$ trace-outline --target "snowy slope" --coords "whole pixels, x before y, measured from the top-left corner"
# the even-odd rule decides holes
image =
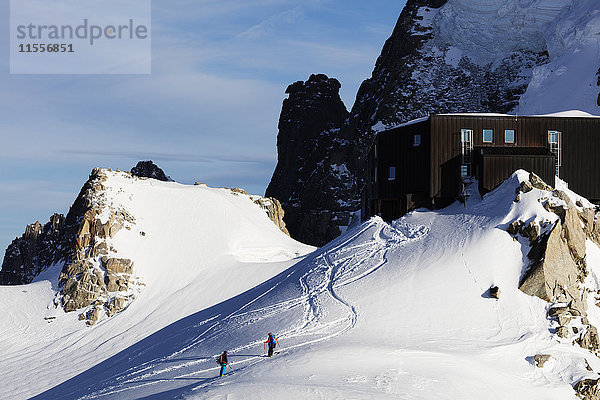
[[[0,387],[0,398],[15,399],[37,394],[117,353],[175,321],[243,292],[286,269],[296,262],[295,258],[311,252],[313,248],[299,243],[286,236],[248,196],[225,189],[212,189],[205,186],[188,186],[151,179],[141,180],[124,173],[104,171],[109,175],[104,195],[112,209],[124,209],[136,219],[131,230],[124,229],[116,235],[112,244],[118,251],[118,256],[134,260],[135,280],[141,282],[135,299],[125,311],[90,328],[78,319],[79,312],[65,313],[53,304],[60,265],[48,270],[29,285],[0,288],[0,368],[5,384]],[[46,317],[56,317],[47,323]]]
[[[375,217],[285,270],[274,263],[270,272],[282,272],[236,296],[207,289],[221,283],[218,277],[192,279],[184,289],[187,305],[180,311],[182,296],[163,294],[171,285],[149,284],[138,300],[121,314],[90,329],[76,329],[66,315],[46,327],[45,335],[63,325],[72,331],[36,348],[41,381],[31,371],[20,384],[3,388],[3,397],[22,392],[27,384],[27,394],[51,389],[35,398],[119,398],[258,399],[262,398],[491,399],[576,399],[571,385],[585,377],[598,377],[586,369],[586,361],[596,370],[600,370],[600,359],[556,336],[546,312],[549,305],[538,298],[527,296],[517,288],[525,261],[526,241],[516,241],[504,230],[513,219],[555,221],[556,215],[546,211],[538,200],[550,194],[536,189],[521,195],[521,202],[513,203],[515,188],[528,175],[521,171],[483,199],[471,196],[466,207],[459,203],[437,212],[418,210],[389,225]],[[266,268],[237,263],[232,265],[226,283],[237,289],[253,286],[244,270]],[[14,380],[35,355],[16,351],[0,365]],[[588,268],[592,271],[586,284],[597,291],[600,274],[600,249],[588,241]],[[265,358],[262,343],[268,331],[277,332],[282,348],[273,359]],[[218,378],[214,356],[227,349],[234,367],[225,378]],[[68,376],[57,367],[74,362],[85,363],[84,372],[57,386],[58,382]],[[42,307],[47,283],[41,282],[25,287],[40,298],[38,307]],[[533,355],[546,352],[554,356],[542,369],[533,366]],[[497,285],[502,292],[499,301],[485,295],[490,285]],[[598,309],[592,303],[588,312],[591,322],[600,321]],[[130,346],[90,369],[91,364],[113,354],[123,342]],[[32,337],[41,334],[44,322],[30,328]],[[20,308],[29,296],[23,295],[11,306]],[[40,313],[33,304],[27,311],[32,317]],[[142,328],[148,336],[140,341]]]

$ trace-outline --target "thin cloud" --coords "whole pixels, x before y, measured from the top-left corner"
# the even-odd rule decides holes
[[[304,17],[304,6],[297,6],[297,7],[281,12],[266,19],[244,31],[236,35],[236,39],[256,38],[271,33],[278,28],[285,27],[298,22]]]

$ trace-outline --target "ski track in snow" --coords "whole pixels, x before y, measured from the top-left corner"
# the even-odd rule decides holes
[[[211,324],[179,350],[129,369],[121,374],[99,382],[101,388],[84,395],[80,399],[96,399],[108,396],[117,397],[121,394],[152,385],[197,377],[199,381],[204,381],[190,390],[198,390],[217,383],[215,371],[219,368],[213,365],[215,356],[194,358],[202,344],[212,340],[216,341],[232,330],[248,328],[259,321],[302,308],[302,315],[295,325],[281,331],[278,337],[287,344],[281,351],[286,352],[306,346],[332,339],[349,331],[355,326],[360,315],[354,306],[344,299],[339,292],[342,288],[367,277],[386,265],[388,261],[386,255],[389,250],[413,241],[421,239],[428,234],[428,229],[422,226],[414,227],[404,224],[395,227],[380,220],[362,227],[330,248],[323,248],[320,254],[300,262],[290,269],[289,273],[262,293],[225,316],[216,315],[194,325],[198,327]],[[266,360],[263,355],[253,355],[235,356],[261,345],[262,339],[242,344],[228,351],[230,358],[235,358],[236,371]],[[265,305],[259,303],[271,293],[283,292],[292,286],[301,295]],[[373,229],[372,239],[356,245],[349,244]],[[325,304],[328,300],[343,310],[332,317],[326,308],[333,309]],[[188,361],[178,361],[179,357]]]

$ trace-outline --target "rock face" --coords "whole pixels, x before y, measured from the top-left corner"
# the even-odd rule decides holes
[[[587,400],[600,400],[600,388],[599,383],[600,379],[584,379],[575,384],[574,389],[577,395],[580,399]]]
[[[4,260],[0,272],[0,285],[17,285],[29,283],[33,280],[33,278],[53,264],[59,262],[64,256],[62,249],[62,244],[63,232],[65,224],[65,217],[60,214],[54,214],[46,224],[42,225],[38,222],[26,227],[25,233],[21,237],[14,240],[6,250]]]
[[[131,173],[136,176],[140,177],[151,178],[163,181],[173,181],[164,173],[165,172],[150,160],[148,161],[142,161],[138,162],[136,166],[131,169]]]
[[[289,236],[289,232],[284,221],[284,216],[285,214],[283,208],[278,200],[274,198],[268,198],[257,196],[252,196],[253,202],[266,211],[267,215],[280,229],[284,233]]]
[[[287,214],[286,221],[293,237],[305,242],[318,245],[334,237],[350,218],[351,212],[358,209],[360,193],[364,184],[364,157],[368,152],[376,132],[433,113],[484,112],[530,114],[543,114],[576,108],[597,115],[600,111],[600,98],[595,82],[600,86],[600,71],[596,71],[598,63],[591,63],[581,48],[597,49],[599,45],[596,34],[600,18],[594,2],[561,1],[549,3],[542,0],[517,1],[513,0],[483,2],[478,0],[408,0],[391,35],[385,44],[370,78],[362,83],[346,123],[340,123],[339,108],[321,102],[325,91],[311,91],[302,83],[291,85],[289,91],[298,91],[301,97],[292,95],[283,104],[278,141],[279,163],[266,195],[280,198]],[[338,179],[339,168],[329,168],[332,164],[345,166],[356,183],[346,187],[348,179]],[[334,128],[321,138],[315,136],[327,128],[310,129],[314,122],[329,121]],[[562,68],[565,57],[586,66],[585,72]],[[339,153],[333,162],[318,153],[324,153],[323,148]],[[336,193],[345,192],[354,187],[350,196],[338,197],[339,204],[330,201]],[[563,88],[567,81],[573,95],[567,96]],[[327,204],[321,208],[313,205]]]
[[[600,340],[596,327],[592,326],[587,318],[589,290],[582,285],[588,274],[586,262],[586,238],[597,240],[594,235],[596,228],[596,208],[584,208],[582,203],[574,204],[566,193],[560,190],[554,190],[532,173],[529,178],[530,184],[520,184],[518,191],[530,191],[534,188],[551,192],[551,196],[540,198],[545,209],[557,215],[556,222],[543,224],[544,231],[533,221],[527,224],[517,220],[507,226],[507,231],[512,235],[520,235],[528,238],[530,248],[527,255],[530,261],[522,277],[519,289],[529,295],[538,297],[550,303],[547,315],[553,326],[552,331],[560,338],[571,342],[597,355],[600,348]]]
[[[230,190],[233,195],[241,195],[248,196],[253,203],[260,207],[280,230],[287,235],[290,236],[284,221],[284,210],[279,201],[275,198],[269,198],[256,195],[250,195],[246,190],[239,188],[222,188],[225,189]]]
[[[284,100],[279,123],[278,146],[278,163],[265,196],[279,199],[285,211],[285,223],[292,237],[305,243],[320,246],[338,236],[350,223],[352,212],[358,209],[360,204],[356,195],[358,191],[356,176],[357,165],[356,158],[352,156],[355,149],[351,141],[351,131],[346,124],[349,114],[339,96],[340,85],[338,81],[323,75],[313,75],[305,82],[297,82],[289,86],[286,92],[290,97]]]
[[[121,229],[129,228],[135,224],[135,219],[124,209],[114,209],[106,203],[104,184],[107,178],[104,170],[95,168],[71,208],[66,219],[65,237],[67,252],[64,261],[64,266],[59,276],[60,302],[65,311],[69,312],[93,306],[82,314],[91,326],[111,308],[113,314],[119,311],[113,304],[113,299],[122,292],[129,289],[133,271],[133,262],[115,257],[117,251],[112,245],[112,240]]]
[[[571,302],[576,309],[585,311],[587,306],[580,292],[579,286],[588,274],[585,263],[585,244],[586,236],[576,207],[562,191],[555,191],[555,196],[565,202],[565,206],[553,208],[549,206],[545,207],[555,211],[559,218],[550,233],[532,240],[532,246],[528,256],[532,262],[520,285],[520,289],[528,294],[536,296],[550,302],[557,301],[564,301]],[[534,234],[539,237],[539,230]]]
[[[129,228],[135,224],[135,219],[124,209],[114,209],[106,203],[104,184],[107,178],[105,169],[94,169],[69,211],[66,217],[58,214],[53,215],[48,223],[42,226],[39,222],[28,226],[23,236],[17,239],[8,247],[0,275],[0,284],[23,284],[28,283],[41,272],[53,265],[60,264],[62,268],[58,280],[59,295],[55,301],[67,312],[83,309],[80,319],[86,319],[90,325],[98,321],[104,314],[111,315],[122,310],[131,298],[133,263],[129,260],[119,258],[115,256],[117,251],[112,244],[112,240],[122,228]],[[116,296],[121,300],[115,301]]]

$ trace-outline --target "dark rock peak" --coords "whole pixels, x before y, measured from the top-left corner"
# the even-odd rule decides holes
[[[339,81],[322,74],[312,75],[306,82],[300,81],[288,86],[285,93],[290,96],[284,100],[279,122],[280,133],[293,133],[304,138],[316,138],[328,129],[339,129],[349,114],[339,95],[340,85]]]
[[[146,161],[139,161],[136,166],[131,169],[131,173],[136,176],[140,177],[151,178],[156,179],[162,181],[172,181],[172,179],[165,174],[164,171],[155,164],[150,160]]]
[[[323,74],[313,75],[305,82],[299,81],[289,86],[286,91],[289,97],[284,99],[280,118],[277,144],[278,152],[278,163],[271,181],[266,191],[266,196],[279,199],[285,211],[285,223],[292,237],[305,243],[321,246],[339,235],[341,226],[347,226],[349,222],[348,210],[359,208],[357,203],[347,202],[356,190],[355,166],[347,122],[349,114],[339,95],[340,82]],[[341,214],[338,210],[344,210]]]
[[[65,217],[60,214],[55,214],[51,217],[49,222],[43,225],[39,221],[27,226],[24,233],[20,238],[16,238],[6,249],[4,259],[0,271],[0,285],[16,285],[30,283],[37,275],[50,266],[64,258],[64,254],[60,245],[62,241],[65,223]]]
[[[337,97],[341,86],[340,82],[334,78],[330,78],[323,74],[312,74],[306,82],[302,81],[298,81],[288,86],[285,93],[290,95],[290,99],[302,97],[312,100],[320,96],[327,97]]]

